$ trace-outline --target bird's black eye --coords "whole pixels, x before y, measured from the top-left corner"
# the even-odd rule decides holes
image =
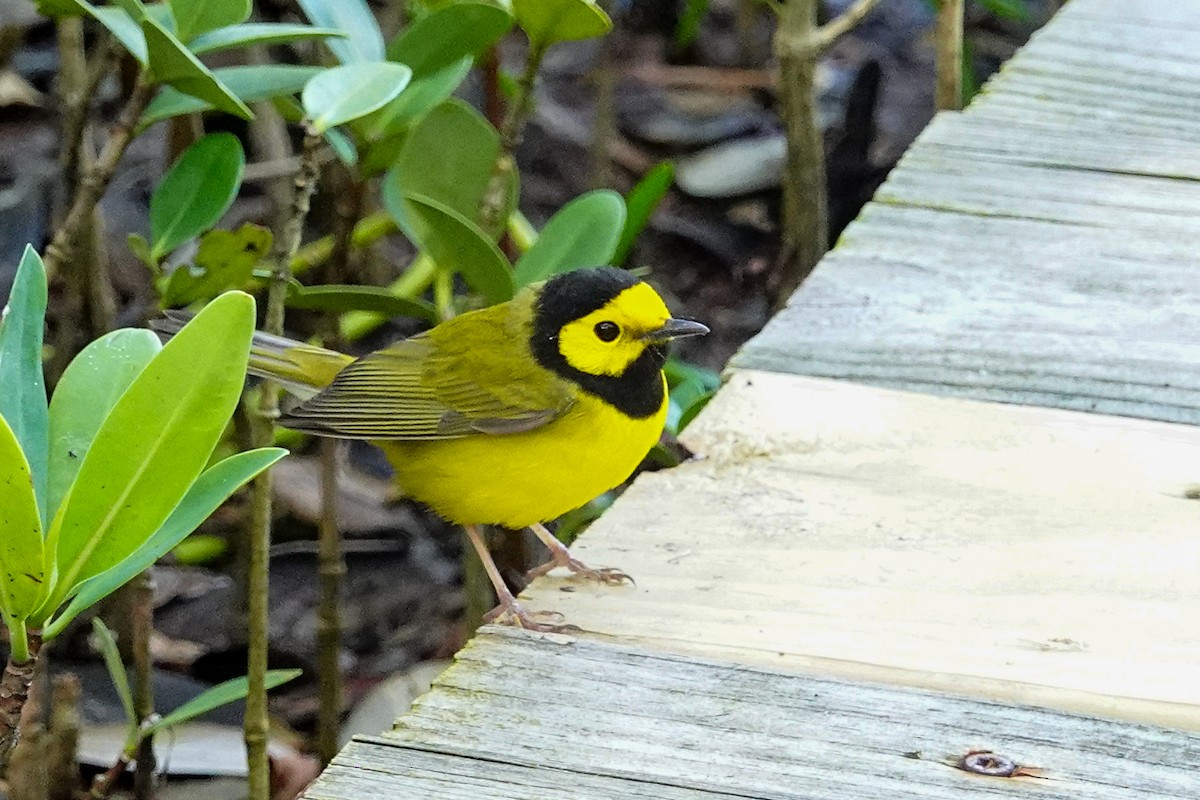
[[[594,328],[595,335],[602,341],[607,342],[613,342],[620,334],[620,329],[618,325],[609,321],[603,321],[596,324]]]

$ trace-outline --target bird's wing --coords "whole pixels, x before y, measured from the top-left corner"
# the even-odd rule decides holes
[[[501,306],[496,312],[467,315],[448,322],[427,333],[400,342],[362,358],[343,369],[326,389],[290,411],[280,421],[282,425],[300,430],[346,438],[385,439],[440,439],[482,434],[503,434],[530,430],[550,422],[569,409],[575,397],[570,385],[536,363],[529,352],[527,327],[517,331]]]

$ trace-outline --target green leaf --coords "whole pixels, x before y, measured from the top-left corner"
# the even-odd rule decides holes
[[[438,71],[413,80],[399,96],[382,108],[357,122],[355,126],[373,146],[390,137],[396,137],[417,119],[450,97],[470,71],[474,61],[469,56]],[[373,153],[364,161],[371,165],[371,171],[376,174],[390,166],[390,160],[382,161]]]
[[[49,412],[49,483],[47,515],[53,516],[68,493],[97,432],[110,411],[124,392],[162,347],[160,340],[152,331],[140,329],[120,329],[95,340],[71,361],[55,389]]]
[[[346,39],[332,39],[327,42],[330,49],[341,64],[380,62],[386,58],[383,36],[373,14],[364,0],[299,0],[299,4],[310,21],[317,26],[339,30],[345,34]]]
[[[706,390],[715,392],[721,386],[721,376],[718,372],[683,361],[673,355],[662,367],[669,386],[674,387],[679,384],[688,381],[699,382]]]
[[[198,36],[189,43],[189,49],[196,55],[247,46],[281,44],[317,38],[344,37],[342,32],[334,29],[313,27],[308,25],[284,23],[244,23],[212,30]]]
[[[45,629],[44,635],[47,641],[59,634],[78,615],[111,594],[153,564],[187,537],[225,501],[233,492],[284,456],[288,452],[278,448],[262,448],[231,456],[204,471],[159,529],[132,552],[109,569],[82,582],[68,605]]]
[[[211,74],[245,104],[300,92],[311,78],[323,70],[318,67],[287,65],[253,65],[215,69]],[[185,94],[171,87],[163,87],[151,102],[138,124],[139,130],[168,117],[214,109],[214,105],[200,98]]]
[[[286,303],[288,307],[339,314],[354,311],[377,313],[389,317],[412,317],[426,320],[435,324],[439,321],[436,309],[432,304],[418,298],[400,297],[381,287],[349,285],[330,285],[304,286],[294,281],[289,284]]]
[[[681,49],[686,47],[692,43],[698,35],[703,18],[707,13],[709,5],[709,0],[685,0],[685,5],[678,17],[674,35],[674,44],[676,48]]]
[[[82,3],[77,0],[34,0],[35,6],[42,15],[53,18],[87,15],[88,12]]]
[[[676,436],[680,432],[714,395],[716,389],[710,389],[700,380],[690,378],[672,387],[669,397],[668,419],[665,426],[669,433]]]
[[[322,133],[337,157],[348,167],[354,167],[358,161],[358,153],[357,148],[352,138],[342,131],[336,128],[329,128]]]
[[[139,24],[120,8],[112,6],[95,7],[88,3],[80,2],[80,6],[110,32],[119,43],[142,65],[147,64],[149,59],[144,35]]]
[[[252,119],[253,115],[249,108],[214,76],[212,72],[203,64],[172,34],[159,22],[149,17],[140,22],[148,51],[150,76],[157,82],[168,84],[180,91],[208,102],[215,108],[245,119]]]
[[[55,552],[58,574],[54,592],[41,612],[53,611],[76,584],[111,568],[137,550],[166,521],[204,468],[240,397],[254,324],[254,302],[247,294],[229,292],[213,301],[175,335],[125,391],[101,426],[79,470],[76,480],[52,524],[49,538]]]
[[[404,197],[407,215],[412,224],[420,247],[432,257],[442,269],[461,274],[469,286],[492,305],[512,299],[514,292],[512,272],[506,259],[495,243],[482,232],[477,225],[450,207],[430,198],[410,193]]]
[[[654,211],[670,189],[674,179],[674,165],[670,162],[661,162],[648,171],[644,177],[631,189],[626,198],[627,215],[625,225],[612,260],[614,265],[624,265],[636,239],[644,229]]]
[[[126,715],[126,719],[130,726],[137,726],[137,719],[130,682],[113,633],[98,616],[92,619],[93,633],[114,686]]]
[[[472,60],[507,33],[513,25],[513,18],[505,9],[488,3],[462,2],[441,8],[418,19],[404,29],[388,47],[387,56],[389,60],[407,64],[413,71],[414,81],[440,71],[469,56]]]
[[[228,542],[224,537],[213,534],[202,534],[194,533],[189,535],[172,549],[171,553],[174,563],[186,566],[203,566],[211,564],[226,555],[230,550]]]
[[[0,607],[5,617],[26,618],[38,607],[46,578],[44,561],[42,529],[37,502],[33,489],[29,464],[13,431],[4,417],[0,415]]]
[[[620,195],[610,190],[596,190],[576,198],[560,209],[549,221],[532,246],[515,264],[515,279],[519,288],[557,274],[579,268],[610,264],[625,224],[625,204]]]
[[[244,698],[248,693],[248,679],[243,676],[222,683],[207,690],[147,727],[143,732],[144,736],[177,726],[221,706]],[[303,673],[298,668],[285,670],[268,670],[265,675],[265,685],[268,690],[294,679]]]
[[[513,12],[517,22],[526,33],[535,47],[545,47],[555,43],[599,37],[609,32],[612,26],[610,18],[593,0],[512,0]]]
[[[43,330],[47,301],[47,278],[42,260],[31,246],[27,246],[19,263],[8,301],[0,313],[0,388],[0,415],[5,418],[28,462],[34,494],[41,510],[40,517],[43,527],[49,518],[49,510],[45,503],[48,471],[48,410],[42,364]]]
[[[302,93],[301,102],[314,128],[320,132],[364,116],[382,107],[398,95],[407,86],[413,72],[405,65],[382,61],[371,63],[355,63],[329,69],[318,74],[307,83]]]
[[[157,261],[185,242],[213,226],[230,207],[238,192],[244,167],[244,153],[237,137],[229,133],[212,133],[204,136],[185,150],[156,188],[150,200],[151,255]]]
[[[411,130],[384,182],[384,204],[403,231],[412,238],[414,234],[403,201],[406,194],[415,194],[435,200],[469,219],[475,219],[500,149],[499,133],[481,114],[463,101],[452,99],[443,103],[424,116]]]
[[[197,36],[216,29],[239,24],[249,18],[251,11],[251,0],[167,0],[175,19],[177,35],[184,42],[190,42]]]
[[[213,298],[222,292],[233,289],[248,290],[252,282],[254,269],[269,253],[273,238],[269,229],[250,223],[245,223],[236,231],[212,230],[201,237],[194,266],[181,265],[171,273],[162,292],[163,306],[184,305]]]
[[[126,236],[127,245],[131,253],[150,268],[157,275],[159,271],[159,266],[151,254],[151,250],[149,242],[141,235],[135,232],[131,232]]]

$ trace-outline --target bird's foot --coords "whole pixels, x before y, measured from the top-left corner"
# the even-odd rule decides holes
[[[514,599],[504,600],[495,608],[484,616],[485,622],[518,627],[539,632],[558,633],[581,632],[578,626],[564,622],[565,618],[562,613],[551,611],[530,612]]]
[[[531,580],[544,575],[556,568],[563,567],[579,577],[608,585],[635,584],[633,578],[621,570],[615,568],[605,567],[592,568],[588,566],[571,555],[565,549],[560,552],[553,552],[551,560],[528,571],[527,578]]]

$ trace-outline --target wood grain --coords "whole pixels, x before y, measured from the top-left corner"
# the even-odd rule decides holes
[[[1046,800],[1140,800],[1144,798],[1194,798],[1199,791],[1200,735],[1122,724],[951,695],[861,684],[664,655],[607,643],[489,628],[460,654],[458,662],[391,734],[355,742],[305,795],[313,800],[371,797],[530,798],[732,798],[893,800],[1030,797]],[[952,764],[971,749],[989,749],[1041,770],[1042,778],[987,778],[961,771]]]
[[[1108,1],[1072,3],[1003,69],[979,102],[963,113],[943,114],[925,131],[864,212],[778,317],[733,360],[734,366],[854,380],[894,388],[1200,424],[1200,319],[1200,282],[1194,280],[1200,237],[1200,26],[1194,21],[1200,3],[1139,3],[1134,23]]]

